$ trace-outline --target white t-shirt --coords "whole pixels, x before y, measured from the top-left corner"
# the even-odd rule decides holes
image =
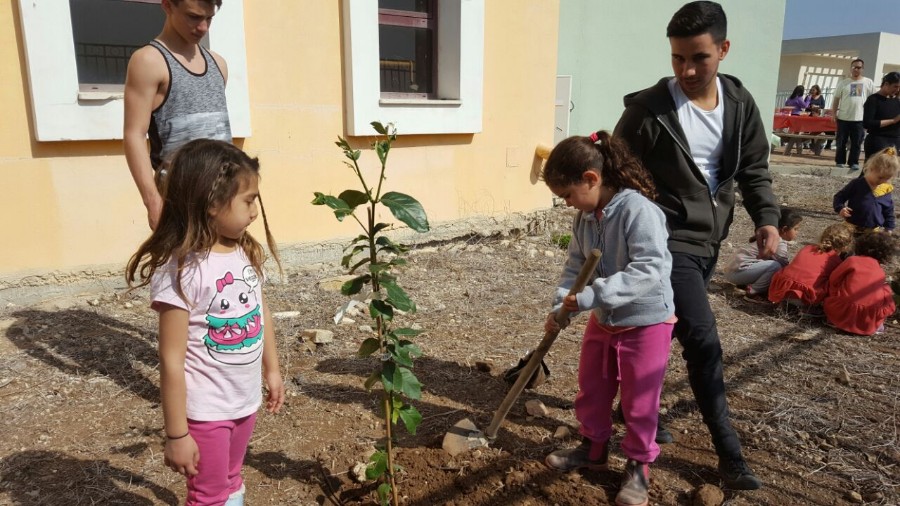
[[[211,253],[199,258],[198,262],[185,268],[182,275],[183,292],[191,305],[180,298],[175,289],[176,266],[174,260],[155,273],[151,281],[151,307],[159,312],[163,303],[187,310],[189,314],[185,371],[187,394],[187,418],[198,421],[217,421],[238,419],[256,412],[261,402],[261,369],[264,338],[261,286],[262,280],[250,264],[242,250],[238,248],[232,253]]]
[[[873,81],[865,76],[860,79],[855,81],[849,78],[845,78],[839,82],[835,89],[835,98],[839,99],[837,116],[837,119],[844,121],[862,121],[864,112],[864,104],[868,96],[876,92],[876,89]]]
[[[667,84],[675,103],[679,121],[687,139],[692,157],[705,178],[709,187],[710,193],[714,193],[719,183],[719,170],[723,149],[723,120],[724,116],[723,95],[721,80],[716,77],[718,99],[716,107],[710,111],[706,111],[693,104],[680,87],[674,77]]]

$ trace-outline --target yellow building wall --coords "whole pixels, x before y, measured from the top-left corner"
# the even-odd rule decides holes
[[[358,183],[333,141],[344,132],[344,98],[340,2],[244,2],[252,136],[236,142],[262,163],[261,189],[273,234],[281,245],[315,242],[358,233],[351,221],[339,224],[326,208],[310,205],[314,190],[335,194]],[[542,184],[532,185],[528,179],[536,143],[552,143],[558,15],[558,1],[520,2],[514,0],[485,1],[485,51],[483,132],[472,135],[401,135],[389,159],[387,189],[411,194],[422,202],[432,223],[534,210],[550,204],[550,194]],[[34,273],[75,270],[95,266],[122,266],[148,232],[145,212],[129,174],[119,141],[75,142],[38,142],[34,140],[27,71],[16,2],[2,2],[0,9],[0,63],[5,70],[0,81],[0,177],[6,186],[0,203],[6,247],[0,249],[0,279],[17,279]],[[365,150],[361,161],[374,180],[377,156]],[[350,142],[362,148],[372,139],[352,138]],[[255,225],[254,234],[261,238],[261,228]]]

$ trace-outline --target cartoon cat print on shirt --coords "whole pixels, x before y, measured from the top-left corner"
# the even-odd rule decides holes
[[[235,278],[230,271],[216,281],[216,293],[207,310],[208,333],[203,339],[210,356],[218,362],[233,365],[245,365],[253,363],[260,358],[263,347],[263,324],[260,303],[254,290],[255,284],[258,278],[252,268],[244,268],[245,279]]]

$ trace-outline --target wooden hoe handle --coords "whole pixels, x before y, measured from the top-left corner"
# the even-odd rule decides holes
[[[529,361],[520,372],[516,381],[510,389],[500,406],[495,413],[490,425],[485,433],[486,437],[491,440],[495,439],[500,425],[534,373],[540,365],[542,360],[559,334],[559,330],[552,332],[546,332],[538,347],[534,350]],[[595,270],[600,259],[601,253],[598,249],[593,249],[585,261],[573,286],[569,291],[567,295],[574,295],[582,291]],[[570,313],[563,305],[557,313],[556,320],[561,330],[568,318]]]

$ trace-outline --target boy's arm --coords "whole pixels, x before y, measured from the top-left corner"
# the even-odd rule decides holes
[[[164,61],[156,49],[148,46],[138,50],[133,54],[128,66],[124,91],[124,119],[123,134],[125,155],[128,166],[148,213],[148,222],[152,230],[156,228],[162,206],[162,200],[154,182],[154,172],[151,166],[147,139],[154,99],[167,74]]]
[[[264,296],[263,297],[264,327],[263,369],[264,381],[269,392],[266,404],[266,410],[271,413],[278,413],[284,403],[285,389],[279,366],[274,327],[272,318]]]

